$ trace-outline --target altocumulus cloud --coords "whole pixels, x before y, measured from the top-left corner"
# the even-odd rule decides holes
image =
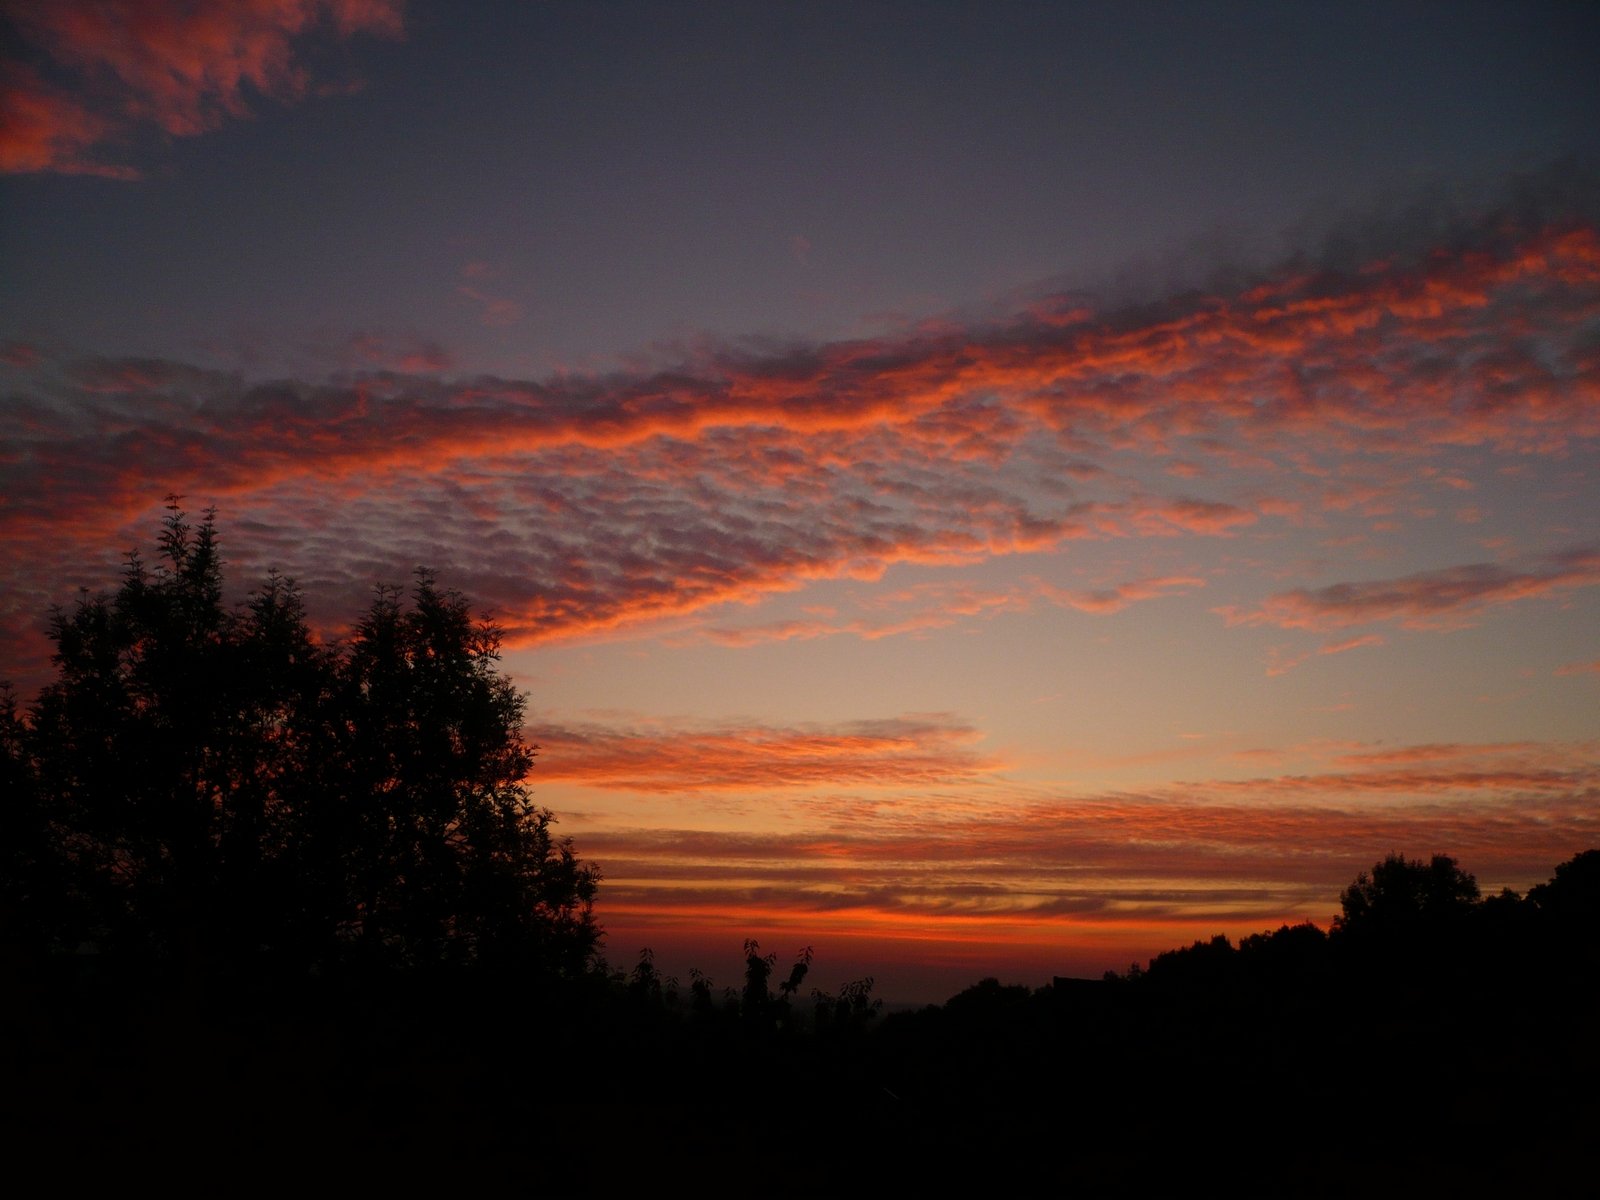
[[[116,569],[105,549],[140,542],[169,490],[223,508],[231,559],[248,573],[277,563],[311,582],[313,612],[329,624],[362,606],[371,584],[425,561],[496,613],[513,643],[620,631],[838,579],[877,579],[897,563],[967,566],[999,557],[1054,552],[1079,540],[1253,538],[1338,516],[1379,530],[1470,475],[1460,456],[1566,459],[1600,439],[1600,235],[1581,217],[1518,222],[1496,213],[1443,250],[1372,262],[1357,270],[1290,268],[1245,288],[1095,314],[1076,301],[1042,301],[1006,321],[764,352],[703,348],[669,370],[528,380],[378,370],[323,379],[266,380],[171,361],[82,359],[37,351],[7,357],[0,425],[1,534],[12,549],[0,617],[25,680],[43,663],[36,616],[78,582],[99,588]],[[1275,593],[1219,610],[1232,621],[1317,630],[1388,619],[1413,626],[1443,624],[1486,607],[1593,584],[1595,553],[1581,546],[1541,557]],[[980,604],[973,615],[1044,599],[1100,613],[1197,586],[1192,570]],[[719,624],[724,641],[819,634],[822,620],[747,633]],[[862,618],[846,630],[865,637],[926,628],[912,612],[903,623]]]

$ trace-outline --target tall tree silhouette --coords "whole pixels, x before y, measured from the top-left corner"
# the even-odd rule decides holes
[[[296,586],[275,574],[238,610],[226,607],[214,516],[192,526],[173,500],[151,569],[134,553],[115,596],[86,597],[51,619],[56,677],[27,714],[1,713],[0,744],[15,798],[5,819],[17,827],[4,915],[38,946],[79,943],[191,964],[276,958],[307,965],[342,961],[412,965],[488,961],[580,969],[599,936],[590,912],[598,874],[551,832],[552,814],[533,804],[523,782],[534,756],[522,737],[523,699],[497,669],[499,630],[474,619],[467,601],[420,572],[409,599],[383,588],[346,643],[326,646],[313,639]]]
[[[524,699],[496,669],[500,633],[490,624],[475,622],[465,599],[419,571],[409,608],[395,591],[384,588],[356,629],[339,671],[339,760],[355,794],[343,801],[353,828],[349,923],[363,951],[415,962],[513,958],[531,952],[577,969],[594,941],[589,911],[596,875],[576,862],[569,845],[551,837],[551,813],[532,804],[522,781],[533,764],[533,752],[521,739]]]

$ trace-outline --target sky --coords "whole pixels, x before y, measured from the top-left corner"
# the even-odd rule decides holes
[[[1198,938],[1332,919],[1341,888],[1387,853],[1455,855],[1487,891],[1527,887],[1600,838],[1600,79],[1600,8],[1573,4],[925,4],[445,3],[434,0],[104,0],[84,5],[0,4],[0,669],[26,699],[49,679],[49,607],[115,586],[127,551],[152,545],[168,494],[214,509],[238,600],[276,567],[300,582],[322,636],[335,639],[382,585],[429,567],[505,630],[503,668],[527,694],[534,794],[604,877],[597,911],[615,967],[651,947],[663,972],[735,983],[745,937],[785,960],[810,944],[823,986],[870,974],[889,1000],[940,1000],[985,975],[1028,984],[1119,968]]]

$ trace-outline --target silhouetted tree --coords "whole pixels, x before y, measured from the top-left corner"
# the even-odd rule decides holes
[[[1153,958],[1144,977],[1152,984],[1163,986],[1192,987],[1216,987],[1230,979],[1237,966],[1236,960],[1237,952],[1225,934],[1216,934],[1208,941],[1195,940],[1189,948],[1165,951]]]
[[[949,1000],[946,1005],[947,1011],[991,1020],[995,1015],[1027,1004],[1032,994],[1031,989],[1019,984],[1001,984],[997,977],[986,977],[968,987]]]
[[[214,514],[195,527],[172,500],[153,570],[134,553],[115,596],[86,597],[51,619],[56,675],[26,717],[0,711],[0,754],[19,836],[7,839],[6,920],[23,922],[37,942],[78,943],[190,963],[278,956],[307,965],[345,960],[412,965],[464,962],[531,963],[563,971],[582,969],[598,937],[590,912],[598,875],[551,833],[552,814],[533,805],[523,782],[534,756],[522,737],[523,699],[497,670],[499,631],[474,619],[464,598],[420,572],[409,602],[383,588],[345,645],[323,646],[310,635],[298,589],[276,574],[238,610],[225,607]]]
[[[1460,869],[1455,859],[1437,854],[1427,863],[1391,853],[1369,873],[1363,872],[1340,894],[1341,915],[1335,918],[1334,930],[1344,935],[1402,934],[1423,928],[1436,928],[1465,916],[1479,901],[1479,890],[1474,876]]]
[[[882,1007],[882,1000],[871,997],[875,981],[871,976],[842,984],[837,996],[818,989],[813,990],[813,1019],[816,1032],[836,1035],[860,1031],[875,1019]]]
[[[1576,926],[1584,926],[1591,934],[1600,929],[1600,850],[1592,849],[1577,854],[1571,859],[1556,866],[1551,880],[1530,889],[1527,898],[1543,916]]]
[[[152,571],[134,553],[115,597],[82,597],[72,612],[57,610],[50,620],[57,680],[44,690],[30,715],[27,745],[40,808],[72,915],[66,931],[104,946],[187,956],[218,945],[224,930],[240,930],[237,898],[253,889],[238,876],[251,873],[264,834],[243,811],[256,802],[255,781],[282,774],[282,763],[268,762],[251,741],[254,681],[243,672],[253,628],[222,607],[221,563],[211,518],[193,529],[173,504],[161,534],[158,566]],[[246,851],[242,842],[253,832],[258,843]]]
[[[706,1021],[715,1012],[713,995],[714,982],[698,969],[691,967],[689,973],[692,1010],[696,1017]]]
[[[775,966],[777,955],[772,953],[761,955],[758,941],[746,938],[743,948],[745,960],[745,981],[741,996],[740,1012],[746,1023],[752,1026],[765,1026],[770,1024],[772,1000],[768,986],[768,981]]]
[[[1545,955],[1567,961],[1571,980],[1582,998],[1576,1001],[1581,1005],[1592,1005],[1595,991],[1600,988],[1600,850],[1589,849],[1556,866],[1551,880],[1530,889],[1526,903],[1537,924]]]
[[[1313,923],[1307,921],[1293,926],[1285,924],[1275,931],[1250,935],[1241,940],[1238,950],[1240,965],[1255,987],[1281,987],[1308,983],[1327,970],[1327,935]]]
[[[573,970],[580,969],[595,939],[590,912],[596,878],[550,830],[553,814],[532,804],[523,782],[534,756],[521,737],[524,700],[497,670],[499,631],[473,619],[465,599],[419,571],[409,608],[393,590],[382,589],[353,635],[337,676],[338,754],[345,778],[355,786],[345,805],[355,835],[350,840],[350,893],[341,925],[362,951],[406,961],[511,960],[528,955]]]

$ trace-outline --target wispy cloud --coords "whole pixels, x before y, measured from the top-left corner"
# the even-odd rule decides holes
[[[1274,648],[1270,651],[1266,674],[1270,676],[1283,675],[1314,657],[1342,654],[1352,650],[1385,644],[1386,638],[1377,634],[1368,634],[1328,643],[1311,650],[1291,654],[1280,648]]]
[[[490,327],[499,327],[514,324],[522,320],[525,310],[520,302],[495,290],[490,289],[489,285],[500,273],[492,264],[477,260],[466,264],[460,269],[456,293],[479,306],[481,322]]]
[[[1204,580],[1195,576],[1167,576],[1120,583],[1108,588],[1077,590],[1058,587],[1033,577],[1007,589],[988,588],[959,582],[919,584],[911,588],[878,593],[862,604],[871,614],[845,619],[836,613],[755,624],[704,627],[699,636],[727,646],[747,646],[776,641],[803,640],[842,635],[873,641],[888,637],[927,634],[965,621],[1033,611],[1040,603],[1066,607],[1097,616],[1115,614],[1136,603],[1182,593],[1206,585]]]
[[[542,782],[567,782],[639,793],[681,794],[735,789],[747,792],[798,787],[884,785],[898,787],[972,781],[997,768],[997,760],[972,750],[980,735],[975,729],[944,714],[925,714],[828,726],[815,725],[786,728],[748,724],[715,726],[650,724],[620,729],[614,725],[568,723],[539,727],[535,736],[541,751],[536,778]]]
[[[1220,610],[1232,624],[1268,624],[1284,628],[1333,629],[1381,621],[1394,621],[1411,628],[1437,628],[1461,625],[1486,608],[1600,584],[1600,551],[1579,546],[1521,569],[1494,563],[1475,563],[1388,579],[1336,584],[1314,589],[1297,589],[1270,596],[1261,607],[1250,612],[1228,607]]]
[[[1317,776],[1203,781],[1141,795],[1020,794],[1007,804],[1003,788],[982,807],[943,807],[925,798],[900,805],[865,806],[846,796],[818,811],[806,832],[758,834],[680,829],[598,829],[585,832],[585,845],[601,858],[621,905],[719,904],[754,921],[774,911],[853,912],[886,926],[904,915],[1087,925],[1181,920],[1250,931],[1292,915],[1328,919],[1340,887],[1389,851],[1455,853],[1488,884],[1537,882],[1558,861],[1600,838],[1600,764],[1592,745],[1406,746],[1349,755],[1349,770]],[[1517,769],[1523,760],[1548,764],[1543,769]]]
[[[1127,582],[1111,588],[1086,591],[1075,591],[1047,588],[1046,593],[1051,599],[1082,611],[1097,614],[1107,614],[1119,612],[1135,603],[1203,587],[1206,581],[1196,576],[1170,576]]]
[[[1308,773],[1202,778],[1141,791],[1095,792],[1008,782],[1006,764],[971,754],[974,731],[957,717],[940,715],[837,728],[640,729],[601,722],[556,740],[581,766],[565,774],[549,753],[534,771],[535,783],[622,785],[645,795],[644,812],[665,817],[646,826],[616,815],[584,825],[582,843],[607,872],[606,910],[630,931],[640,923],[799,928],[836,935],[953,940],[989,946],[1039,940],[1062,947],[1086,936],[1180,937],[1182,930],[1252,932],[1286,920],[1330,918],[1341,886],[1389,852],[1456,854],[1488,888],[1541,882],[1554,864],[1600,839],[1600,746],[1593,741],[1399,744],[1320,741],[1273,752],[1306,758],[1318,767]],[[682,824],[693,805],[656,806],[654,797],[700,789],[763,797],[760,830]]]

